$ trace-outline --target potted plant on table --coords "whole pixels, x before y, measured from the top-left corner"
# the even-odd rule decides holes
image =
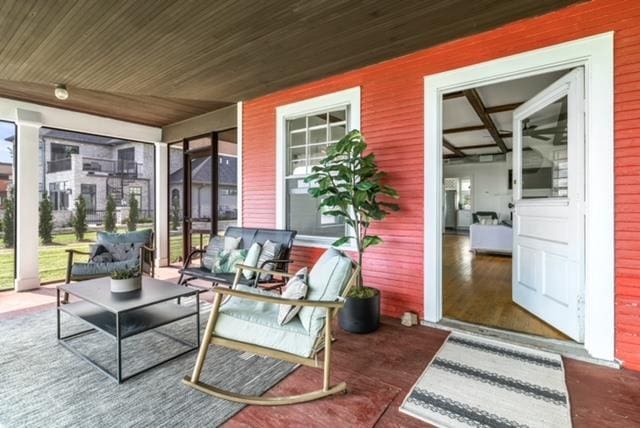
[[[111,273],[110,287],[112,293],[124,293],[134,291],[141,289],[142,281],[142,276],[139,268],[133,268],[131,269],[121,270],[115,271]]]
[[[379,236],[368,234],[372,222],[383,220],[390,212],[399,210],[398,204],[380,200],[381,197],[398,198],[397,190],[381,183],[386,173],[379,171],[374,153],[364,154],[367,145],[360,131],[354,129],[328,150],[325,158],[321,160],[320,164],[312,168],[312,174],[304,180],[313,185],[309,190],[310,195],[320,200],[319,208],[324,215],[341,217],[350,226],[351,232],[335,241],[332,245],[337,247],[353,242],[357,252],[358,262],[361,267],[365,249],[384,242]],[[349,293],[339,319],[340,325],[344,330],[355,333],[366,333],[377,330],[379,324],[380,304],[380,291],[374,288],[365,286],[361,270],[355,287]]]

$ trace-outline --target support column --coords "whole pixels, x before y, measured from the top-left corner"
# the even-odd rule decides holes
[[[156,256],[155,263],[157,267],[167,266],[169,258],[168,252],[169,238],[169,217],[168,213],[169,205],[169,196],[168,185],[169,181],[168,154],[168,145],[165,143],[155,143],[156,179],[156,199],[155,215],[156,219],[155,224],[155,238]]]
[[[27,110],[17,109],[16,114],[17,135],[16,154],[16,270],[15,291],[24,291],[38,288],[40,286],[38,253],[39,241],[38,225],[39,221],[39,175],[37,165],[39,157],[39,133],[41,125],[40,113]]]

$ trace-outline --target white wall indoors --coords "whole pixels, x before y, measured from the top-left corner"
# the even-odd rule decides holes
[[[471,177],[472,205],[472,211],[493,211],[497,212],[500,220],[510,220],[510,210],[508,206],[512,199],[512,192],[508,187],[508,170],[511,168],[510,153],[506,161],[497,162],[475,163],[447,164],[443,164],[443,178],[456,178]]]

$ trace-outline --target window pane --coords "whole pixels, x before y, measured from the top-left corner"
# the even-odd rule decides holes
[[[322,125],[326,125],[327,121],[327,113],[320,113],[322,114],[318,114],[310,116],[309,117],[309,125],[307,126],[312,127]]]
[[[523,198],[535,198],[566,197],[568,189],[567,132],[567,96],[564,97],[536,112],[522,121],[522,194]]]
[[[325,157],[329,148],[332,144],[321,144],[309,147],[310,155],[309,153],[310,159],[310,164],[313,165],[318,164],[321,159]]]
[[[306,116],[301,118],[290,120],[288,121],[289,131],[293,130],[304,129],[306,126]]]
[[[296,146],[302,146],[306,144],[306,132],[296,132],[294,133],[290,133],[290,138],[288,144],[289,147]]]
[[[338,125],[336,126],[332,126],[331,129],[331,140],[335,141],[339,140],[346,135],[346,126],[344,125]]]
[[[306,146],[301,147],[293,148],[289,150],[289,159],[287,171],[287,175],[305,174],[306,168],[305,170],[306,162]]]
[[[346,110],[337,110],[339,111],[334,111],[329,113],[329,118],[331,123],[340,122],[342,122],[346,120]]]
[[[320,129],[316,129],[310,130],[309,135],[309,143],[312,144],[316,143],[325,142],[327,141],[327,129],[325,128],[318,128]]]
[[[343,219],[330,216],[324,216],[318,211],[319,201],[311,197],[308,193],[308,184],[304,183],[303,179],[286,179],[287,203],[287,214],[286,225],[288,229],[298,230],[298,235],[333,237],[341,237],[345,232],[345,227]]]

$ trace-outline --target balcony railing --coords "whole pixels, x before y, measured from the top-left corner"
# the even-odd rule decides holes
[[[141,164],[134,162],[136,161],[122,160],[108,160],[83,157],[82,162],[82,167],[83,171],[92,172],[98,172],[121,176],[129,178],[137,178],[140,174]]]
[[[93,173],[97,172],[101,173],[105,173],[109,175],[116,175],[121,177],[134,179],[140,177],[142,164],[127,160],[108,160],[95,158],[83,157],[81,159],[83,171]],[[69,157],[47,162],[47,173],[52,173],[72,170],[73,164],[73,158]]]
[[[72,169],[72,157],[67,157],[69,158],[65,158],[47,162],[47,172],[52,173],[64,171],[68,171]]]

